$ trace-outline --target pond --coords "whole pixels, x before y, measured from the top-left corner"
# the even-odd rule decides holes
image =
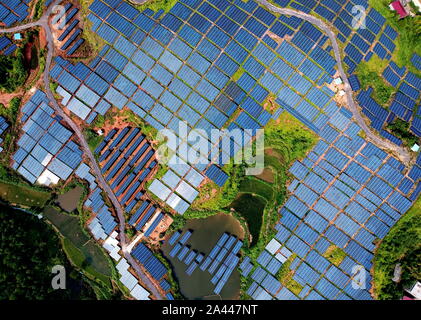
[[[197,268],[190,277],[186,273],[187,266],[175,257],[171,258],[168,254],[172,247],[167,242],[161,247],[165,256],[170,262],[173,268],[174,274],[179,284],[181,294],[188,299],[192,300],[203,299],[209,300],[212,299],[238,299],[240,290],[240,275],[237,269],[234,270],[221,292],[219,297],[213,293],[215,286],[211,282],[212,275],[207,271],[203,271]],[[227,232],[236,236],[240,239],[244,239],[244,231],[240,224],[233,216],[225,214],[220,214],[202,219],[194,219],[188,220],[183,230],[183,232],[189,229],[193,231],[192,235],[187,242],[192,248],[206,255],[209,253],[223,233]]]
[[[246,220],[250,233],[252,237],[251,246],[257,243],[259,237],[262,224],[263,215],[264,209],[266,205],[266,201],[262,197],[258,196],[248,193],[240,193],[230,206],[232,208],[242,216]]]
[[[76,186],[76,187],[70,190],[65,193],[58,196],[57,202],[60,207],[64,210],[70,213],[76,210],[79,202],[84,190],[81,186]]]

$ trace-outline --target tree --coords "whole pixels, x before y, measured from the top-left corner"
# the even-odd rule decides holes
[[[59,239],[53,230],[45,223],[34,216],[0,205],[0,233],[1,237],[0,246],[0,300],[13,299],[50,299],[91,298],[96,297],[90,287],[85,285],[81,277],[67,279],[69,290],[54,290],[51,285],[52,274],[51,270],[54,265],[64,265],[71,275],[72,269],[60,247]],[[78,292],[75,298],[75,287]]]
[[[0,74],[2,75],[0,78],[0,90],[4,90],[9,93],[13,92],[24,84],[26,80],[28,75],[27,71],[24,66],[24,61],[22,52],[19,48],[14,56],[0,55]]]

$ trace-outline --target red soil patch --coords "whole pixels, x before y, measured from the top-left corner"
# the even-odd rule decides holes
[[[0,104],[2,104],[6,107],[9,107],[9,104],[11,100],[15,97],[23,96],[21,95],[23,94],[22,90],[17,91],[19,92],[9,93],[0,93]]]
[[[162,220],[155,229],[150,236],[149,239],[152,244],[158,244],[160,240],[161,242],[165,238],[162,236],[172,223],[173,219],[170,215],[166,214]]]
[[[39,44],[40,48],[46,48],[47,44],[45,32],[43,28],[40,28],[39,35]]]

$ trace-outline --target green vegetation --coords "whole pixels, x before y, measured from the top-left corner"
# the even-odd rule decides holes
[[[138,9],[142,11],[148,9],[150,9],[154,11],[154,12],[158,12],[159,10],[163,10],[164,12],[168,12],[175,4],[178,0],[153,0],[145,3],[141,5],[137,5],[135,2],[131,1]]]
[[[83,133],[84,133],[86,140],[91,151],[93,151],[97,148],[104,138],[104,136],[101,136],[97,134],[94,130],[90,129],[85,129]]]
[[[242,181],[240,185],[240,191],[246,193],[254,194],[258,195],[263,198],[267,201],[271,201],[273,196],[273,187],[267,183],[263,181],[253,177],[248,177],[248,178]]]
[[[83,17],[84,28],[83,29],[83,37],[89,45],[89,46],[94,52],[99,53],[99,52],[104,46],[106,44],[104,40],[98,35],[94,32],[92,30],[92,23],[87,17],[89,13],[88,9],[91,4],[94,0],[80,0],[79,2],[81,6],[81,17]],[[91,54],[94,58],[97,54]]]
[[[393,122],[387,125],[387,129],[391,131],[391,133],[398,137],[399,138],[401,138],[405,145],[409,146],[407,147],[412,147],[414,144],[419,143],[419,139],[409,131],[410,125],[409,123],[405,121],[398,118],[396,118]]]
[[[214,182],[210,181],[199,189],[199,196],[193,203],[183,216],[185,219],[202,218],[223,212],[228,213],[228,207],[234,200],[238,193],[241,181],[244,177],[244,165],[236,165],[232,163],[225,165],[224,171],[228,173],[229,178],[222,188],[217,186]]]
[[[346,253],[340,248],[335,245],[331,245],[326,251],[323,255],[326,259],[327,259],[332,263],[337,266],[341,265],[340,264],[346,256]]]
[[[377,101],[380,104],[386,107],[391,97],[395,90],[392,86],[388,85],[385,81],[381,76],[382,73],[388,62],[387,60],[382,60],[375,55],[374,54],[368,62],[363,61],[358,65],[356,69],[356,73],[361,83],[362,89],[366,89],[369,87],[373,87],[373,99]]]
[[[43,13],[43,10],[45,6],[45,0],[38,0],[35,5],[33,20],[34,21],[36,21],[40,19]]]
[[[44,191],[37,190],[33,188],[27,186],[16,184],[9,182],[4,182],[0,180],[0,197],[2,200],[12,204],[17,204],[22,206],[42,208],[51,197],[51,193]]]
[[[309,150],[311,148],[317,143],[318,139],[317,135],[316,135],[297,119],[285,111],[279,118],[279,122],[272,121],[265,128],[265,145],[278,150],[281,149],[285,150],[286,161],[288,165],[293,161],[304,157]]]
[[[94,276],[94,279],[98,279],[104,283],[108,285],[110,280],[109,277],[103,275],[103,274],[99,273],[91,266],[91,262],[93,262],[91,258],[86,258],[85,254],[80,250],[74,246],[72,242],[68,238],[64,238],[62,242],[63,248],[72,264],[76,266],[78,269],[82,270],[86,274]]]
[[[51,81],[49,84],[50,89],[51,91],[55,96],[56,97],[60,97],[56,92],[56,91],[58,87],[58,83]]]
[[[96,297],[83,279],[79,273],[75,272],[69,264],[60,248],[59,240],[53,230],[36,217],[4,206],[0,206],[0,233],[2,237],[0,244],[0,294],[0,300],[14,299],[91,299]],[[52,275],[51,270],[54,265],[63,265],[66,269],[68,290],[54,290],[51,285]]]
[[[136,235],[137,231],[134,227],[130,225],[126,225],[125,232],[125,233],[127,237],[127,239],[134,239],[132,238]],[[127,218],[126,220],[128,220]]]
[[[279,270],[276,276],[276,277],[281,283],[295,294],[298,295],[302,290],[303,288],[304,287],[292,278],[294,274],[294,270],[290,270],[290,266],[293,261],[297,256],[296,254],[292,254],[284,263]]]
[[[105,122],[105,117],[103,115],[99,114],[98,114],[95,119],[92,125],[92,127],[97,128],[102,128],[104,126]]]
[[[172,235],[175,231],[183,229],[183,228],[185,225],[187,219],[182,215],[177,214],[172,216],[173,220],[173,221],[169,227],[166,232],[166,235]]]
[[[411,1],[410,3],[409,1],[409,6],[410,6],[414,13],[418,13],[418,14],[420,13],[420,9],[417,7],[413,1]]]
[[[168,170],[168,166],[164,163],[159,163],[159,167],[155,175],[154,176],[155,179],[159,179],[163,177],[164,175]]]
[[[373,280],[375,297],[381,300],[396,299],[400,299],[404,288],[412,284],[413,281],[421,279],[421,271],[420,267],[421,263],[421,198],[419,198],[408,212],[402,216],[398,222],[394,225],[384,239],[382,240],[375,253],[373,270],[374,270]],[[400,263],[402,270],[401,280],[398,284],[392,281],[395,265]]]
[[[239,67],[238,69],[231,78],[231,81],[235,81],[235,82],[239,80],[242,75],[244,74],[245,70],[243,67]]]
[[[24,65],[24,59],[23,52],[22,48],[18,48],[14,56],[12,55],[7,56],[5,55],[0,55],[0,74],[3,74],[0,78],[0,91],[5,91],[11,93],[15,91],[23,85],[27,79],[28,73]]]
[[[0,162],[4,163],[5,166],[8,166],[10,157],[15,150],[15,140],[17,139],[18,135],[17,117],[18,115],[21,103],[21,98],[15,97],[10,100],[8,107],[3,106],[5,105],[0,104],[0,115],[7,119],[10,126],[8,130],[4,133],[3,140],[3,154],[2,158]]]
[[[396,49],[392,59],[400,66],[405,66],[410,68],[410,70],[420,76],[421,75],[421,71],[415,68],[410,61],[414,52],[421,56],[421,43],[419,40],[421,36],[421,17],[419,14],[414,17],[409,16],[400,20],[396,12],[390,10],[389,6],[390,2],[389,0],[369,0],[369,4],[378,11],[386,18],[388,23],[396,30],[399,32],[398,38],[394,41],[396,45]]]
[[[225,185],[220,188],[214,182],[209,182],[199,190],[199,196],[184,215],[184,219],[202,218],[222,212],[234,215],[252,236],[251,248],[244,249],[254,260],[270,237],[274,235],[274,226],[278,219],[277,208],[282,205],[286,197],[286,185],[288,178],[287,171],[292,161],[304,157],[306,153],[317,141],[317,137],[300,122],[288,113],[283,113],[277,122],[272,121],[265,129],[265,170],[262,176],[245,176],[245,165],[235,165],[231,163],[224,166],[224,170],[229,174],[229,178]],[[183,220],[177,223],[182,224]]]
[[[127,119],[124,119],[132,125],[140,128],[142,133],[144,134],[149,141],[152,141],[156,139],[158,132],[155,128],[148,124],[142,119],[130,110],[129,109],[125,109],[122,114]]]
[[[63,247],[69,259],[75,266],[84,271],[85,275],[92,280],[100,284],[111,292],[111,286],[110,282],[111,272],[109,259],[100,248],[97,243],[93,241],[91,237],[86,234],[79,221],[78,217],[60,212],[53,208],[49,207],[44,210],[44,215],[54,226],[56,228],[63,238]]]
[[[0,104],[0,115],[6,118],[11,125],[15,125],[16,123],[17,118],[19,110],[21,104],[21,100],[19,97],[15,97],[11,99],[8,107],[3,106],[5,105]]]

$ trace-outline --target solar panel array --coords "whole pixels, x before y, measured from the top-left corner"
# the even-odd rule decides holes
[[[254,265],[249,258],[244,259],[240,265],[243,276],[252,278],[253,283],[248,289],[248,295],[255,299],[370,299],[372,258],[376,239],[382,239],[398,219],[409,209],[420,193],[421,163],[421,155],[417,160],[417,164],[409,170],[398,160],[359,136],[360,127],[344,116],[341,121],[331,121],[319,133],[321,139],[304,160],[294,162],[289,172],[295,177],[287,188],[292,194],[279,211],[281,217],[276,226],[277,233],[257,259],[258,265]],[[285,262],[290,261],[290,269],[296,282],[301,291],[295,293],[274,277]],[[330,247],[336,247],[343,251],[345,257],[339,265],[334,265],[325,255]],[[367,275],[362,287],[358,288],[353,280],[356,266],[362,266]]]
[[[333,0],[323,1],[280,1],[276,2],[284,6],[289,3],[292,7],[313,14],[315,13],[332,22],[338,31],[338,39],[343,43],[345,55],[344,61],[348,67],[348,71],[351,75],[361,61],[368,61],[375,54],[382,59],[390,61],[395,48],[394,42],[399,34],[387,23],[385,18],[373,8],[368,7],[368,1],[344,1],[339,3]],[[398,67],[393,61],[383,71],[383,77],[391,86],[396,87],[401,83],[398,94],[401,100],[394,99],[390,105],[390,111],[383,108],[370,98],[371,92],[361,92],[359,102],[364,112],[371,121],[372,127],[376,130],[385,138],[398,145],[402,144],[402,140],[385,130],[385,126],[398,117],[411,123],[410,130],[419,137],[421,133],[421,124],[420,113],[415,115],[413,105],[414,101],[419,105],[419,78],[413,74],[407,71],[405,67]],[[352,25],[355,21],[352,11],[356,4],[366,9],[365,28],[354,29]],[[350,80],[352,89],[357,92],[360,88],[358,80],[354,75]],[[421,65],[419,58],[415,53],[411,60],[415,67],[420,69]],[[311,46],[306,37],[306,42],[297,40],[297,44],[301,42],[302,47]],[[404,75],[409,75],[410,84]],[[409,96],[413,101],[407,100]],[[408,105],[402,104],[404,100]]]
[[[16,44],[12,43],[12,42],[9,38],[5,36],[1,36],[0,39],[0,53],[1,51],[3,55],[9,55],[13,53],[17,48]]]
[[[364,91],[360,91],[357,97],[359,105],[363,108],[363,112],[371,121],[371,126],[384,137],[398,145],[402,145],[403,141],[385,130],[386,125],[398,118],[410,123],[410,131],[417,136],[421,138],[421,112],[419,107],[421,94],[421,79],[413,73],[409,71],[404,67],[400,68],[392,61],[389,66],[385,68],[383,75],[384,79],[392,86],[398,89],[392,100],[387,111],[372,98],[373,89],[370,88]],[[358,81],[357,76],[352,77]]]
[[[304,123],[322,138],[305,160],[295,162],[291,169],[294,179],[288,189],[294,194],[280,211],[281,218],[276,228],[278,232],[258,258],[258,266],[254,266],[247,257],[240,266],[244,276],[249,276],[254,280],[247,293],[254,299],[370,299],[369,276],[364,290],[353,290],[351,267],[358,264],[370,271],[374,239],[383,237],[402,213],[406,212],[421,190],[419,182],[421,157],[410,171],[397,160],[357,135],[361,129],[352,122],[350,112],[337,106],[332,99],[334,93],[324,85],[330,83],[335,72],[335,64],[327,38],[318,29],[296,17],[275,16],[251,1],[181,0],[165,15],[146,10],[141,13],[129,4],[118,0],[96,1],[90,6],[93,30],[108,43],[90,64],[78,63],[74,65],[60,58],[51,71],[51,77],[60,84],[57,90],[63,97],[62,104],[89,124],[113,105],[120,109],[127,107],[157,129],[168,128],[177,130],[180,121],[186,121],[189,129],[236,128],[257,129],[286,110]],[[348,69],[351,73],[360,61],[370,59],[374,52],[381,58],[390,60],[397,34],[377,11],[370,9],[366,20],[367,29],[351,30],[353,4],[367,6],[366,1],[346,1],[339,5],[336,1],[276,0],[278,4],[290,6],[308,13],[314,11],[333,23],[340,33],[338,38],[344,43]],[[181,213],[187,209],[205,175],[221,186],[227,177],[221,169],[211,163],[190,165],[177,155],[167,175],[151,184],[151,191]],[[395,104],[392,116],[373,102],[369,91],[361,92],[358,97],[366,115],[372,114],[373,127],[395,143],[401,143],[382,129],[379,119],[390,122],[394,115],[404,118],[412,116],[415,109],[412,100],[419,104],[419,78],[391,63],[383,75],[389,83],[401,83],[395,99],[405,110]],[[231,264],[219,266],[220,260],[195,256],[180,238],[173,249],[190,263],[186,272],[191,273],[199,266],[216,273],[213,278],[218,287]],[[290,266],[294,273],[294,280],[303,287],[298,296],[273,277],[292,254],[296,255]],[[338,267],[322,256],[331,244],[343,249],[347,256]],[[262,104],[271,92],[281,107],[272,115],[262,108]],[[151,257],[140,244],[136,252],[139,261]],[[410,128],[414,132],[420,128],[420,119],[415,117]],[[220,152],[232,157],[239,148],[235,144],[231,149]],[[354,91],[359,89],[358,79],[354,77],[350,79]],[[240,64],[244,68],[236,81],[229,80],[238,72]],[[227,252],[215,249],[217,257]],[[291,36],[291,40],[278,41],[287,35]],[[414,65],[419,62],[419,57],[413,56]],[[160,268],[151,262],[153,272]],[[83,167],[78,167],[83,174],[89,175]]]
[[[52,20],[52,24],[56,25],[56,29],[63,30],[57,39],[60,43],[60,50],[66,51],[66,55],[71,56],[75,53],[78,48],[84,43],[84,39],[80,37],[83,29],[79,28],[78,29],[79,21],[76,17],[79,11],[79,9],[75,7],[70,3],[66,3],[63,10],[56,14]]]
[[[60,123],[62,119],[54,114],[54,110],[48,106],[48,99],[44,92],[38,90],[22,108],[22,125],[23,134],[17,143],[19,147],[13,157],[14,162],[12,166],[28,180],[32,183],[38,182],[46,184],[55,177],[65,180],[74,172],[79,178],[88,180],[91,191],[84,205],[95,214],[94,218],[89,222],[88,227],[96,240],[104,240],[103,246],[116,261],[121,260],[117,267],[121,276],[120,280],[130,291],[132,296],[137,299],[148,299],[149,293],[138,284],[138,280],[128,271],[128,265],[125,259],[120,259],[118,242],[115,238],[117,234],[115,231],[117,223],[113,214],[103,197],[101,189],[97,185],[95,178],[90,171],[89,166],[82,162],[82,152],[77,144],[71,140],[73,133]],[[0,131],[5,130],[8,126],[4,118],[0,117]],[[124,263],[125,267],[119,268]],[[109,242],[112,237],[113,241]]]
[[[414,54],[411,59],[411,61],[416,68],[420,70],[421,68],[421,57],[419,55],[415,54]]]
[[[138,260],[145,268],[151,275],[152,277],[158,281],[164,277],[167,272],[165,265],[157,258],[149,248],[142,243],[139,243],[131,252],[132,256]]]
[[[98,186],[89,196],[84,205],[92,210],[96,215],[92,222],[89,225],[94,237],[97,233],[103,237],[97,237],[104,239],[105,235],[110,235],[118,225],[113,215],[111,210],[106,203],[102,195],[102,191]]]
[[[90,190],[92,191],[96,189],[97,185],[97,183],[95,179],[95,176],[90,172],[90,168],[87,164],[83,163],[81,163],[79,167],[76,169],[75,174],[78,177],[87,181],[88,181]]]
[[[81,163],[74,174],[80,178],[88,181],[91,192],[84,204],[84,206],[92,210],[95,215],[92,220],[88,223],[88,228],[96,240],[102,240],[102,246],[117,263],[116,268],[121,276],[119,280],[130,292],[133,297],[138,300],[149,300],[149,292],[139,284],[138,280],[130,271],[130,266],[125,258],[121,254],[121,249],[119,240],[117,240],[118,232],[116,231],[117,223],[110,209],[105,203],[101,189],[98,188],[94,177],[90,172],[90,168],[86,163]]]
[[[0,136],[6,131],[9,126],[9,124],[8,124],[6,119],[4,117],[0,116]],[[0,139],[0,144],[4,143],[3,142],[3,140],[1,137]],[[3,150],[2,146],[1,148],[0,146],[0,152],[4,151]]]
[[[61,119],[48,104],[48,100],[44,92],[38,90],[22,108],[22,116],[21,120],[23,133],[17,143],[18,149],[13,156],[13,161],[12,168],[16,170],[29,181],[33,183],[37,182],[43,184],[48,185],[52,183],[56,184],[60,179],[66,181],[82,161],[82,151],[76,143],[71,140],[74,133],[60,123]]]
[[[179,214],[183,214],[198,195],[199,193],[197,189],[204,179],[202,174],[175,155],[170,160],[168,165],[169,169],[161,179],[153,181],[148,190],[154,194],[160,199],[165,202]]]
[[[144,234],[147,238],[152,233],[165,216],[150,200],[144,198],[144,184],[153,174],[156,168],[157,163],[154,149],[141,132],[139,128],[126,127],[122,129],[114,129],[109,132],[94,152],[98,157],[102,173],[106,181],[110,185],[118,200],[128,213],[132,213],[128,223],[132,225],[138,230],[144,229]]]
[[[338,30],[338,39],[342,42],[345,49],[345,58],[344,60],[348,67],[348,71],[352,73],[360,62],[364,60],[368,60],[374,53],[382,59],[390,60],[395,48],[393,41],[397,38],[398,34],[391,26],[386,23],[386,19],[377,11],[373,8],[370,8],[367,0],[345,0],[340,2],[333,0],[314,1],[302,0],[275,0],[274,2],[283,7],[288,5],[295,9],[314,15],[319,16],[330,22]],[[320,34],[316,33],[311,34],[307,33],[306,36],[300,35],[297,40],[303,48],[311,46]],[[366,11],[364,15],[364,26],[359,22],[359,18],[354,11],[356,6],[362,6]],[[357,24],[361,26],[358,28],[353,28]]]
[[[129,271],[130,266],[125,258],[121,258],[121,259],[116,266],[116,268],[121,276],[119,280],[130,292],[133,297],[138,300],[149,300],[149,292],[141,286],[138,282],[137,278]]]
[[[271,92],[277,95],[277,102],[317,131],[328,121],[325,113],[333,113],[338,110],[331,98],[334,94],[323,85],[331,82],[335,64],[333,57],[323,47],[327,39],[318,30],[305,22],[300,33],[316,42],[312,48],[299,48],[285,41],[280,44],[274,40],[287,34],[293,34],[302,21],[283,17],[279,19],[253,2],[245,4],[239,0],[232,4],[226,2],[220,7],[211,2],[203,1],[182,1],[174,6],[169,13],[158,17],[148,10],[141,13],[123,1],[97,1],[92,4],[90,18],[93,24],[93,30],[109,43],[89,66],[79,64],[75,66],[59,58],[50,75],[60,84],[59,90],[65,106],[84,120],[92,122],[98,113],[98,107],[114,105],[120,109],[126,106],[157,129],[167,128],[177,130],[180,121],[186,121],[189,129],[195,128],[207,131],[220,127],[257,129],[265,125],[273,116],[261,107],[263,102]],[[161,198],[167,197],[166,203],[182,214],[194,198],[196,187],[187,180],[186,198],[175,193],[167,194],[170,187],[161,180],[155,183],[155,191],[164,185],[165,193],[156,195]],[[211,162],[224,156],[231,158],[241,147],[233,142],[229,150],[221,150],[219,143],[213,147],[218,151],[204,159],[204,163],[192,165],[197,171],[213,177]],[[229,80],[244,62],[244,72],[235,83]],[[192,166],[184,163],[178,166],[180,175],[186,175]],[[312,70],[303,77],[293,70]],[[180,155],[179,150],[184,146],[179,146],[175,156]],[[246,142],[250,141],[251,136],[245,135]],[[239,28],[244,23],[245,29]]]
[[[192,234],[192,230],[188,230],[182,235],[181,231],[177,231],[169,238],[168,243],[173,246],[169,253],[170,257],[178,259],[188,266],[185,271],[189,277],[198,268],[203,272],[207,270],[213,276],[211,279],[211,283],[215,286],[214,291],[215,295],[220,293],[236,267],[240,259],[238,254],[243,244],[244,243],[235,236],[225,233],[221,236],[215,245],[207,256],[191,248],[190,244],[186,244]]]
[[[0,23],[3,23],[7,27],[9,27],[16,23],[20,23],[26,19],[29,13],[29,8],[30,0],[9,0],[7,1],[2,1],[0,4]]]

